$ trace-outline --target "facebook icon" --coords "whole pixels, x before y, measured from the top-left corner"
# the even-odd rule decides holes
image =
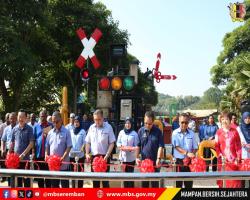
[[[2,192],[3,198],[10,198],[10,191],[8,190],[3,190],[3,194]]]

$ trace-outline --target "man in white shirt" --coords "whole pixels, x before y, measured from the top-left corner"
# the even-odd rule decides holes
[[[116,139],[113,130],[111,126],[108,122],[104,122],[103,111],[98,109],[94,112],[93,116],[94,120],[94,124],[89,127],[88,133],[85,140],[86,141],[86,145],[85,149],[86,151],[86,160],[89,161],[93,161],[94,158],[98,156],[102,156],[109,164],[110,160],[110,156]],[[93,187],[95,188],[99,188],[100,186],[100,181],[93,181]],[[109,182],[107,181],[102,181],[103,187],[108,188],[109,186]],[[90,153],[92,154],[92,158],[90,157]],[[107,172],[109,171],[109,167],[108,166]]]

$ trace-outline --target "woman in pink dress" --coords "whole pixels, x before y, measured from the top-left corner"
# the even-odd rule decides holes
[[[230,125],[230,121],[231,121],[229,113],[225,112],[224,111],[221,115],[222,119],[222,128],[218,129],[216,133],[215,137],[217,156],[218,154],[218,171],[222,171],[221,163],[221,157],[224,157],[226,161],[225,170],[226,171],[237,171],[238,169],[238,162],[240,162],[241,158],[241,143],[239,135],[236,129],[232,128]],[[226,188],[240,188],[241,186],[241,180],[226,180]],[[217,183],[221,189],[222,186],[222,181],[220,180]]]

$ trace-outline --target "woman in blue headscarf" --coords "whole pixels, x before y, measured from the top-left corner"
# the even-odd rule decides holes
[[[138,146],[139,142],[139,138],[137,132],[134,131],[132,127],[132,119],[130,118],[126,118],[125,121],[124,129],[120,131],[118,136],[117,143],[117,147],[118,147],[120,151],[119,158],[124,165],[125,163],[125,172],[134,172],[134,168],[136,157],[136,151],[140,150],[139,149]],[[130,181],[125,181],[124,183],[124,187],[127,188],[133,188],[134,186],[134,182]]]
[[[83,152],[85,141],[86,133],[84,129],[82,128],[81,123],[81,118],[78,116],[76,116],[74,120],[74,126],[72,130],[70,130],[72,142],[72,147],[70,153],[69,152],[70,160],[71,162],[75,162],[75,157],[78,157],[79,159],[78,163],[84,163],[84,152]],[[80,180],[78,182],[78,188],[82,188],[83,186],[83,182],[84,181]],[[75,181],[72,181],[72,186],[75,187]],[[72,170],[70,171],[74,171],[74,167],[72,164]],[[78,171],[80,171],[80,167],[78,165]]]
[[[250,158],[250,112],[244,112],[242,115],[241,124],[237,128],[238,133],[239,133],[242,145],[242,159],[245,159]],[[245,181],[243,181],[243,188],[245,184]],[[249,180],[248,182],[250,183]]]
[[[243,159],[248,158],[250,158],[250,112],[244,112],[242,115],[241,123],[240,126],[238,126],[237,130],[240,136],[242,145],[242,157]]]

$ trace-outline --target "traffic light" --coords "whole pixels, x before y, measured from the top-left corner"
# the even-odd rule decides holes
[[[112,90],[117,91],[121,90],[130,91],[134,88],[135,83],[134,81],[134,77],[132,76],[113,76],[111,77],[104,77],[100,78],[99,83],[98,81],[99,90],[105,90],[107,91]]]
[[[89,79],[89,70],[87,69],[82,69],[80,73],[81,77],[81,79],[85,82],[87,82]]]

